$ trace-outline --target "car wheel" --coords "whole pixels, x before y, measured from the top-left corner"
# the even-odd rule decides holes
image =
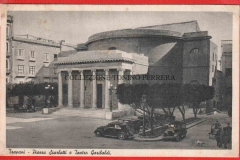
[[[176,141],[179,142],[180,140],[180,135],[178,134],[176,138]]]
[[[102,134],[100,131],[96,131],[95,134],[98,138],[99,137],[103,135]]]
[[[125,134],[123,133],[119,133],[118,135],[118,139],[123,140],[125,139]]]

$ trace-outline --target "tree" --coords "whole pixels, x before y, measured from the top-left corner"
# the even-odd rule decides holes
[[[117,88],[117,97],[120,103],[123,104],[127,104],[132,105],[135,109],[140,108],[141,108],[141,99],[143,94],[147,92],[148,86],[147,84],[137,84],[133,85],[129,84],[119,84]]]
[[[23,105],[24,101],[24,96],[30,97],[29,98],[31,102],[33,98],[33,97],[39,95],[44,95],[44,96],[48,95],[57,96],[58,94],[58,84],[56,83],[37,83],[35,84],[31,82],[27,82],[29,83],[15,84],[7,85],[7,97],[16,96],[20,97],[19,98],[19,104],[22,105]],[[47,90],[44,88],[48,85],[49,85],[53,87],[53,89],[51,90]]]
[[[189,104],[193,109],[194,116],[196,119],[197,115],[197,114],[200,108],[200,103],[208,100],[213,98],[214,90],[215,89],[211,86],[207,86],[202,84],[184,84],[183,91],[184,96],[183,97],[183,102]]]
[[[120,103],[122,104],[126,104],[130,105],[135,109],[140,109],[149,114],[149,110],[148,109],[146,110],[144,106],[146,104],[141,104],[143,103],[143,99],[142,99],[144,94],[146,95],[147,92],[149,87],[148,84],[137,84],[133,85],[129,84],[119,84],[117,88],[117,97]],[[145,125],[143,125],[143,135],[145,135]],[[146,108],[148,108],[147,106]],[[145,122],[145,119],[144,120]]]

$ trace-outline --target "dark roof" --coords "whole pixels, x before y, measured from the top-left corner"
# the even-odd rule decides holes
[[[110,124],[114,124],[123,125],[123,123],[118,121],[114,121],[109,123]]]
[[[69,50],[67,51],[61,51],[58,55],[58,57],[66,57],[72,54],[74,54],[78,52],[77,50]]]

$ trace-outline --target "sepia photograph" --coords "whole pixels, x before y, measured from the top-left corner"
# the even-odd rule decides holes
[[[150,151],[158,156],[165,151],[175,150],[174,155],[188,154],[187,152],[197,153],[206,152],[210,156],[219,155],[238,156],[230,151],[238,151],[239,133],[238,127],[239,105],[233,95],[238,96],[238,83],[233,82],[234,77],[233,71],[238,72],[233,66],[239,65],[238,58],[239,32],[239,23],[235,24],[236,16],[236,10],[221,10],[221,6],[213,10],[209,8],[202,11],[196,7],[179,10],[171,10],[171,5],[168,9],[138,10],[133,6],[116,9],[106,9],[48,10],[34,9],[28,10],[6,9],[5,22],[5,35],[6,46],[4,54],[6,70],[5,75],[6,87],[5,98],[6,138],[6,155],[69,155],[84,156],[91,155],[104,156],[123,155],[127,149],[127,155],[135,155],[140,152]],[[136,150],[136,153],[132,152],[128,149]]]

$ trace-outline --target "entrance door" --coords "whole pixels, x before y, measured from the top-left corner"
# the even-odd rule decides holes
[[[102,84],[97,84],[97,108],[102,108]]]

